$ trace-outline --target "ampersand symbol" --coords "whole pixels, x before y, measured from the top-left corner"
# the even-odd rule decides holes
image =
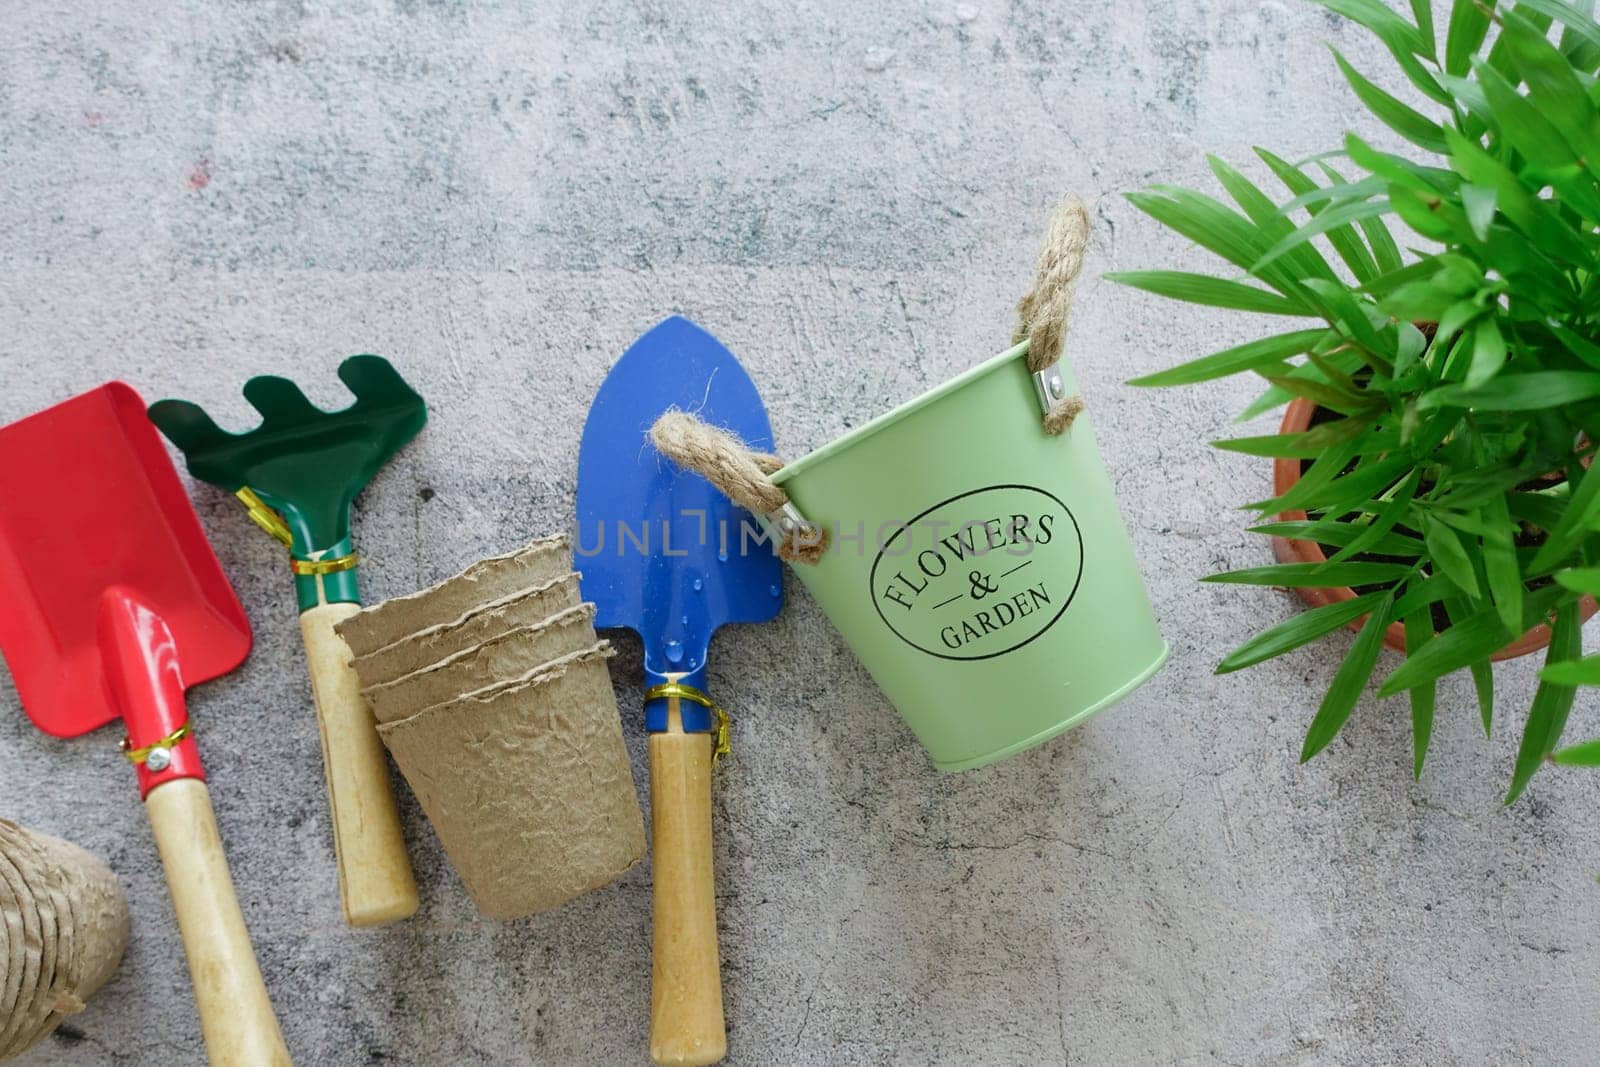
[[[972,599],[981,599],[988,594],[997,591],[997,586],[991,583],[983,572],[975,570],[969,573],[969,580],[971,584],[970,593]]]

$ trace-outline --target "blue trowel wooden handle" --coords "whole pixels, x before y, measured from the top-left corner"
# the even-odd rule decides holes
[[[709,709],[675,693],[652,701],[648,718],[659,704],[660,727],[651,723],[649,738],[654,873],[651,1056],[656,1064],[695,1067],[717,1063],[727,1053],[717,938],[711,815],[711,773],[715,739]],[[667,677],[664,688],[670,690],[696,675]],[[704,713],[704,727],[692,730],[687,727],[695,712]]]

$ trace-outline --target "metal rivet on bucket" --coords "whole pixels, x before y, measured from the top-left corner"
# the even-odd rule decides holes
[[[1032,379],[1037,397],[1042,413],[1047,415],[1065,395],[1065,384],[1058,365],[1052,365],[1044,370],[1033,372]]]

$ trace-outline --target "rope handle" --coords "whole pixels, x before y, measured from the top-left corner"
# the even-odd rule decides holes
[[[769,478],[784,465],[775,455],[754,451],[736,436],[683,411],[670,410],[659,417],[649,432],[655,449],[685,469],[699,473],[740,506],[763,518],[775,534],[778,556],[787,561],[813,564],[819,561],[828,543],[827,531],[801,518],[784,490]]]
[[[778,555],[787,561],[816,564],[828,546],[827,530],[804,519],[792,504],[786,492],[769,477],[784,465],[779,457],[753,450],[735,436],[680,410],[665,412],[651,428],[650,437],[657,450],[681,466],[702,475],[737,504],[762,517],[778,536]],[[1051,215],[1032,287],[1017,304],[1019,323],[1012,343],[1028,342],[1026,360],[1043,413],[1043,430],[1051,436],[1068,431],[1085,407],[1081,395],[1067,395],[1058,365],[1064,345],[1067,323],[1089,238],[1089,215],[1083,201],[1071,195],[1060,202]]]
[[[1068,319],[1089,239],[1090,221],[1085,203],[1075,196],[1067,196],[1057,206],[1051,216],[1040,252],[1033,288],[1017,303],[1019,323],[1012,342],[1028,341],[1027,363],[1044,413],[1043,426],[1047,434],[1056,435],[1066,432],[1085,407],[1081,395],[1065,396],[1064,383],[1056,366],[1062,356]]]

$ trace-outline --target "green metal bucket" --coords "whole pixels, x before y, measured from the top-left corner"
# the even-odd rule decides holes
[[[1086,415],[1059,437],[1044,433],[1025,342],[785,467],[773,476],[806,520],[827,530],[832,541],[816,565],[796,565],[795,571],[942,771],[980,767],[1043,742],[1115,703],[1153,675],[1168,656]],[[1065,394],[1077,391],[1064,363]]]

